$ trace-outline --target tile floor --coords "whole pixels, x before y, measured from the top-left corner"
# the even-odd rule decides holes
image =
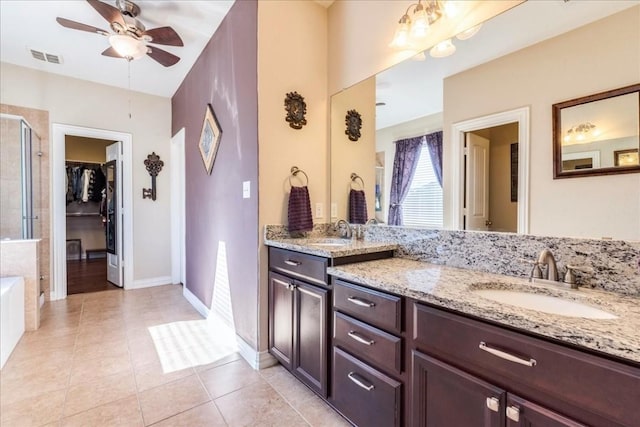
[[[45,426],[228,426],[345,426],[349,424],[309,390],[280,366],[255,372],[236,352],[233,345],[221,339],[216,328],[201,317],[182,296],[182,287],[171,285],[124,292],[120,290],[72,295],[65,300],[48,303],[43,307],[41,329],[25,334],[0,374],[0,425],[10,427]]]

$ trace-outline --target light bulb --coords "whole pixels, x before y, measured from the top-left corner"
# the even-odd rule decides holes
[[[456,35],[456,37],[460,40],[466,40],[474,36],[480,29],[482,25],[483,24],[478,24],[480,25],[475,26],[464,31]]]
[[[458,14],[459,10],[459,6],[456,2],[449,0],[444,3],[443,7],[444,13],[447,17],[448,18],[453,18]]]
[[[422,39],[426,37],[429,26],[428,18],[424,9],[421,4],[417,4],[415,12],[414,10],[412,25],[411,26],[411,37],[415,39]]]
[[[455,44],[454,46],[450,38],[439,43],[433,47],[430,51],[430,55],[435,58],[440,58],[449,56],[455,53],[456,49]]]
[[[147,53],[147,47],[142,41],[128,35],[114,34],[109,37],[109,43],[118,54],[124,58],[129,60],[141,58],[143,56]]]
[[[409,43],[409,26],[408,22],[404,21],[404,16],[396,30],[393,40],[389,46],[395,47],[402,48],[406,47]]]

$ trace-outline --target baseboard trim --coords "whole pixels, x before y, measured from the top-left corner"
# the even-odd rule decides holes
[[[242,338],[236,334],[236,338],[240,355],[248,362],[253,369],[258,370],[267,368],[275,365],[279,362],[267,351],[257,351]]]
[[[203,317],[208,319],[210,314],[210,309],[203,303],[185,286],[183,286],[183,295],[187,300]]]
[[[133,281],[132,285],[124,287],[128,290],[135,289],[139,289],[151,287],[171,284],[172,280],[171,276],[163,276],[154,278],[135,280]]]

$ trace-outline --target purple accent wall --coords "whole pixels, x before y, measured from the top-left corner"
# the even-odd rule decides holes
[[[259,239],[257,186],[258,180],[257,49],[257,0],[242,0],[235,3],[172,98],[172,135],[185,127],[186,187],[186,287],[207,306],[211,307],[216,272],[224,273],[224,265],[218,265],[220,245],[226,247],[226,261],[236,333],[257,349],[257,318],[259,273],[258,268]],[[206,107],[210,102],[223,131],[218,152],[211,175],[207,175],[198,148],[198,143]],[[242,199],[242,181],[251,181],[251,198]]]

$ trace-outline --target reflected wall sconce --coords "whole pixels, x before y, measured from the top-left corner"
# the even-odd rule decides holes
[[[149,173],[152,181],[151,188],[142,188],[143,194],[143,199],[150,198],[154,201],[156,200],[156,178],[164,166],[164,162],[160,160],[160,157],[153,151],[147,158],[144,162],[146,169]]]
[[[345,121],[346,127],[345,133],[350,141],[356,142],[361,136],[362,121],[361,114],[355,110],[348,110],[345,117]]]

